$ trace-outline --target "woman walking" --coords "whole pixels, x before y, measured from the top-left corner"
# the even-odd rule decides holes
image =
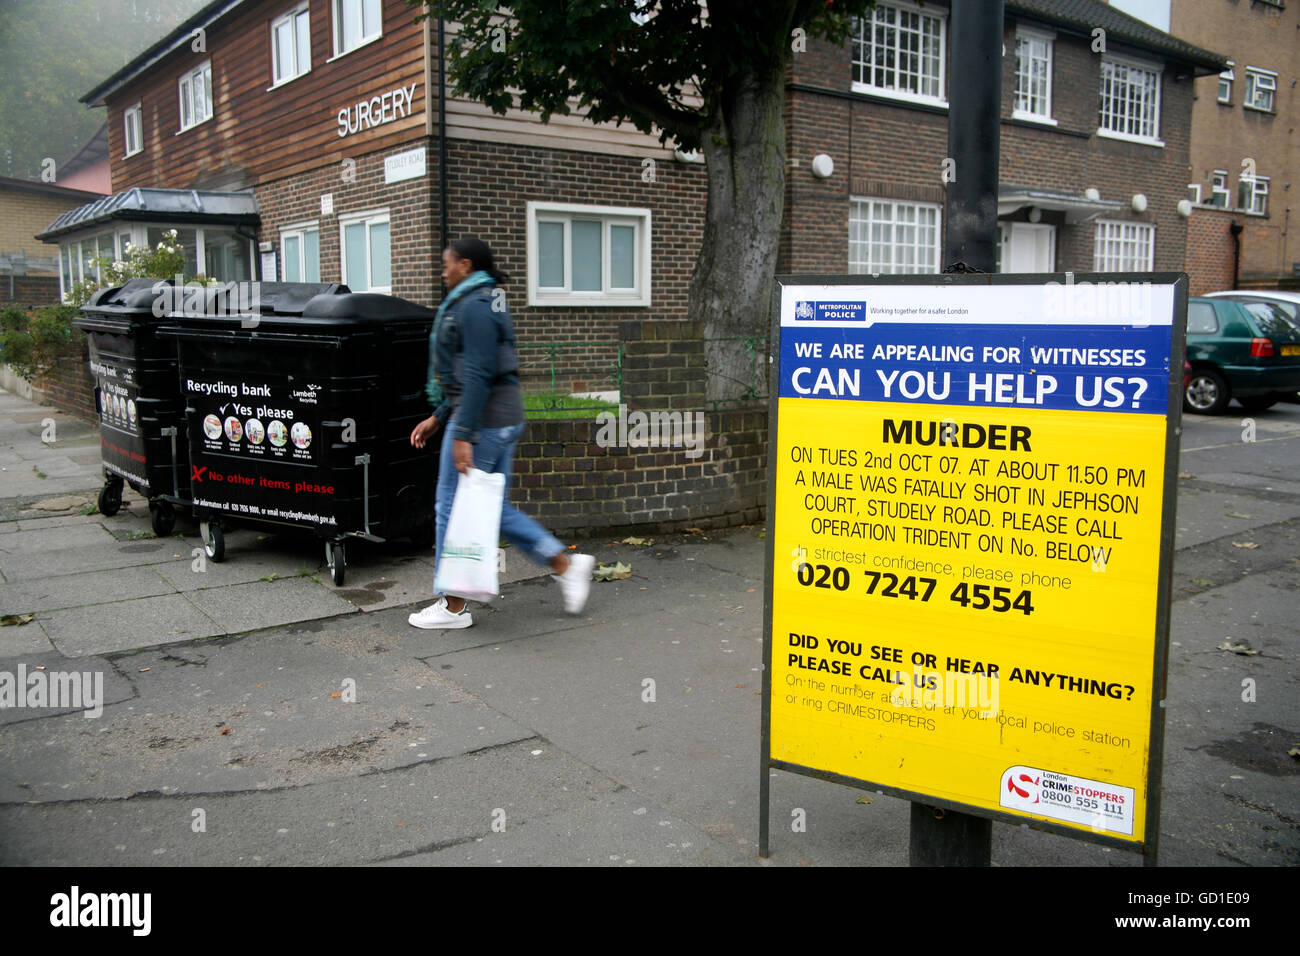
[[[444,425],[435,506],[438,564],[459,475],[472,468],[506,477],[499,532],[537,563],[551,567],[569,613],[580,614],[588,597],[594,558],[584,554],[567,555],[564,545],[533,519],[509,504],[509,490],[514,450],[525,426],[512,321],[499,288],[507,278],[496,269],[490,248],[478,238],[469,237],[453,241],[442,253],[442,275],[447,292],[437,314],[430,339],[428,394],[435,413],[414,428],[409,439],[419,449]],[[425,629],[470,627],[473,621],[463,598],[444,596],[427,608],[408,617],[410,625]]]

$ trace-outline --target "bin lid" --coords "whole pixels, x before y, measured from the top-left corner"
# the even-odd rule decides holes
[[[302,334],[313,332],[334,335],[376,325],[411,322],[428,324],[435,315],[434,310],[395,296],[372,293],[353,293],[344,285],[304,283],[262,283],[257,303],[231,295],[224,302],[213,295],[208,295],[202,316],[187,303],[184,309],[170,313],[170,320],[183,329],[256,329],[258,333],[275,332]],[[259,319],[254,326],[247,321],[253,314]]]
[[[74,327],[89,331],[123,332],[128,329],[132,321],[166,322],[166,311],[170,304],[173,280],[154,278],[131,278],[121,286],[99,289],[81,308],[81,314],[70,322]]]

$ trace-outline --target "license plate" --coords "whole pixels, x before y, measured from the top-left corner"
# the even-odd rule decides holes
[[[1281,356],[1291,356],[1300,355],[1300,345],[1294,344],[1285,344],[1281,346]]]

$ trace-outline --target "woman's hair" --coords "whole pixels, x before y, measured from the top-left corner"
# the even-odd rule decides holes
[[[464,237],[453,241],[448,245],[460,258],[471,260],[476,270],[480,270],[488,273],[496,284],[501,285],[507,282],[509,277],[503,272],[496,268],[492,252],[489,246],[484,242],[476,237]]]

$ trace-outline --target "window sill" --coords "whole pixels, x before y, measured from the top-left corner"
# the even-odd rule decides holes
[[[1165,144],[1162,140],[1154,138],[1142,137],[1107,130],[1099,127],[1097,130],[1097,136],[1116,140],[1160,148],[1164,148]]]
[[[1036,114],[1013,110],[1011,119],[1020,121],[1054,127],[1058,125],[1058,121],[1050,117]]]
[[[898,101],[899,103],[926,106],[946,111],[949,107],[949,102],[941,98],[908,93],[886,88],[879,88],[860,83],[854,82],[851,85],[851,92],[868,95],[882,99]]]
[[[311,73],[310,68],[300,73],[274,83],[270,86],[266,88],[265,92],[271,92],[281,88],[290,84],[296,80]]]
[[[174,135],[178,136],[205,124],[211,121],[214,117],[210,116],[189,126],[179,129]]]
[[[355,46],[345,50],[337,52],[324,62],[327,64],[332,63],[341,58],[367,46],[377,42],[382,39],[383,35],[382,31],[370,37],[364,39]]]
[[[129,159],[144,152],[142,147],[131,152],[125,153],[122,157],[123,160]]]
[[[1245,103],[1243,103],[1243,109],[1261,113],[1268,115],[1276,115],[1276,111],[1273,109],[1269,109],[1260,107]]]
[[[642,295],[632,295],[616,296],[604,293],[575,293],[541,294],[530,288],[528,296],[528,306],[533,307],[575,307],[608,308],[649,307],[651,303],[649,292]]]

